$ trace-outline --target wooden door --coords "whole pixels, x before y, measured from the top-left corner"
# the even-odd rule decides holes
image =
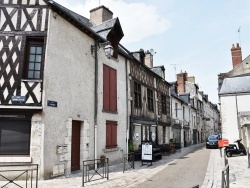
[[[184,130],[183,134],[184,138],[184,147],[188,146],[187,145],[186,140],[186,132]]]
[[[72,121],[72,137],[71,158],[71,171],[80,170],[80,136],[81,126],[81,122],[79,121]]]

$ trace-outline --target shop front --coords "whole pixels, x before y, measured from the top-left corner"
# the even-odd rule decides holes
[[[130,120],[130,131],[129,140],[131,140],[133,144],[133,149],[136,150],[140,149],[142,142],[152,142],[153,147],[158,145],[158,131],[157,120],[155,119],[149,119],[138,117],[132,117],[131,115]]]

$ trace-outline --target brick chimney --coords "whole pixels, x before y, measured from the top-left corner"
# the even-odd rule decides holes
[[[231,52],[232,56],[232,60],[233,68],[235,68],[238,64],[242,63],[242,57],[241,46],[240,48],[239,43],[237,43],[236,46],[236,48],[234,44],[232,44]]]
[[[153,55],[148,51],[146,51],[145,54],[145,65],[150,68],[153,68]]]
[[[113,18],[113,12],[111,11],[106,7],[102,5],[103,6],[100,6],[91,10],[90,11],[90,20],[92,24],[97,25],[98,25],[104,22]]]
[[[185,81],[187,81],[188,75],[185,71],[185,73],[182,73],[182,70],[178,75],[177,73],[177,77],[178,91],[180,93],[185,93]]]

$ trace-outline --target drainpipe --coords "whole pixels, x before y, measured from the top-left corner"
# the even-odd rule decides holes
[[[98,87],[98,63],[97,46],[97,41],[95,41],[94,55],[95,57],[95,80],[94,97],[95,97],[94,100],[94,127],[95,125],[94,132],[94,158],[96,161],[97,157],[97,133],[98,129],[96,128],[98,128],[97,123],[97,115],[98,99],[97,93]],[[95,169],[97,169],[97,164],[95,161]]]
[[[236,109],[237,114],[236,115],[237,119],[237,123],[239,134],[239,139],[242,139],[241,128],[239,121],[238,114],[238,106],[237,95],[235,92]]]
[[[125,76],[126,80],[126,151],[127,155],[129,152],[128,148],[129,132],[129,127],[128,122],[130,123],[128,119],[129,118],[128,113],[128,75],[127,77],[128,72],[127,63],[127,59],[125,59],[125,70],[126,78]]]
[[[172,106],[172,100],[171,89],[169,88],[170,102],[170,119],[171,117],[170,121],[171,125],[170,124],[170,128],[169,141],[172,137],[172,125],[173,121],[172,117],[173,119],[172,115],[173,117]]]

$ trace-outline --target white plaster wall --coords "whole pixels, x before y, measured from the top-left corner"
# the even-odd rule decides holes
[[[250,111],[250,94],[245,94],[247,95],[241,95],[237,96],[238,110],[239,113],[242,112]],[[250,127],[248,123],[247,128],[241,128],[241,137],[243,140],[242,139],[243,144],[247,147],[249,147],[249,141],[250,143],[249,136],[249,127]],[[240,121],[239,122],[240,124]]]
[[[105,56],[104,52],[101,48],[98,52],[99,67],[98,70],[98,129],[97,133],[98,137],[97,154],[98,159],[101,155],[105,155],[109,160],[110,164],[119,163],[117,162],[122,162],[122,157],[126,152],[126,136],[127,132],[126,130],[127,116],[127,111],[126,107],[127,103],[126,94],[126,81],[125,58],[119,55],[118,57],[118,61],[114,59],[109,59]],[[117,113],[113,113],[103,112],[103,64],[104,64],[116,70],[117,74]],[[105,150],[106,142],[106,120],[117,121],[118,125],[117,130],[117,150]]]
[[[64,161],[68,173],[70,168],[71,136],[71,124],[72,120],[77,120],[82,122],[82,129],[84,129],[84,138],[81,137],[81,159],[94,159],[94,73],[94,59],[91,54],[90,45],[94,43],[93,39],[89,37],[62,18],[58,14],[56,18],[50,15],[45,62],[44,73],[43,107],[44,139],[44,155],[46,156],[44,159],[44,168],[45,178],[49,178],[52,173],[52,167],[57,164],[60,164],[59,157],[56,153],[56,149],[57,145],[66,144],[68,145],[68,152],[65,157],[65,163]],[[58,107],[51,107],[47,106],[47,100],[57,101]],[[87,148],[85,142],[89,142],[89,147]],[[89,130],[86,130],[86,125],[88,126]],[[85,149],[88,154],[85,154]]]
[[[237,119],[237,114],[236,105],[235,96],[221,96],[221,112],[222,118],[221,116],[222,122],[222,136],[223,138],[227,138],[229,141],[229,143],[232,143],[239,138],[238,124]]]
[[[190,109],[188,105],[186,104],[183,105],[185,108],[184,121],[185,119],[188,123],[190,118],[189,115],[189,109]]]
[[[183,120],[182,110],[182,106],[180,101],[174,97],[172,97],[172,106],[171,104],[172,108],[172,118],[176,119]],[[176,110],[175,110],[176,108],[175,103],[179,104],[177,105],[177,109],[180,109],[178,110],[177,111],[177,118],[176,115]]]
[[[249,106],[250,99],[250,94],[246,94],[248,95],[238,95],[237,98],[238,108],[238,112],[250,111],[250,104]]]
[[[232,142],[238,139],[239,139],[238,123],[237,116],[236,101],[236,97],[234,96],[221,96],[221,112],[222,118],[221,116],[222,122],[222,133],[223,137],[228,138],[230,142]],[[250,107],[248,101],[250,101],[250,95],[238,95],[237,98],[237,102],[238,112],[250,111]],[[245,133],[243,129],[242,134],[247,134],[249,133]]]

